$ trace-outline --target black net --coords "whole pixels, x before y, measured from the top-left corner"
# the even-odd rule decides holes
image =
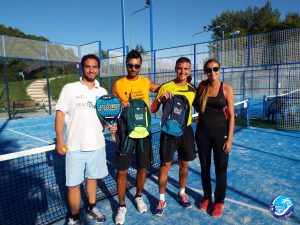
[[[37,224],[50,224],[55,222],[64,218],[68,212],[67,195],[65,184],[65,157],[58,154],[55,150],[55,145],[49,146],[0,156],[0,225]],[[99,186],[97,194],[97,201],[113,196],[117,193],[116,186],[116,170],[114,165],[115,155],[114,147],[115,143],[111,141],[110,133],[106,138],[107,163],[109,171],[109,175],[99,181]],[[154,156],[154,164],[149,168],[148,173],[150,174],[156,171],[160,166],[159,151],[160,123],[152,124],[152,141]],[[136,169],[134,156],[128,174],[128,188],[135,186]],[[85,194],[85,187],[82,183],[82,208],[87,202],[87,198]]]
[[[273,121],[276,125],[276,129],[281,129],[295,131],[299,131],[300,127],[300,88],[290,92],[286,92],[282,94],[278,95],[266,96],[264,100],[264,112],[269,121]]]

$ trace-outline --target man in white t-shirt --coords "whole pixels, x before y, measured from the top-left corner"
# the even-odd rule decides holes
[[[80,202],[81,200],[80,185],[86,179],[86,189],[89,201],[87,209],[87,216],[96,222],[101,223],[105,221],[106,217],[95,207],[96,203],[97,179],[105,177],[108,173],[106,162],[105,142],[102,125],[97,116],[95,105],[97,99],[103,95],[107,95],[107,91],[101,87],[96,79],[99,74],[100,62],[98,57],[92,54],[83,56],[81,63],[83,74],[82,78],[77,82],[66,84],[61,91],[56,107],[56,121],[55,121],[57,145],[57,152],[62,155],[66,154],[66,185],[68,188],[68,198],[71,214],[69,218],[68,225],[81,224],[80,215]],[[67,141],[65,142],[63,136],[64,124],[66,124]],[[115,127],[109,129],[114,132]]]

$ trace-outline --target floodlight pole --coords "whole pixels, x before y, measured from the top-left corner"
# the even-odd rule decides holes
[[[122,10],[121,8],[122,12],[122,42],[123,46],[122,44],[123,48],[123,68],[122,70],[124,76],[125,74],[125,54],[126,56],[125,45],[126,45],[125,42],[125,12],[124,1],[126,0],[121,0]]]
[[[132,14],[131,12],[130,19],[130,23],[129,24],[130,28],[129,26],[130,30],[130,49],[132,49],[132,16],[136,14],[141,11],[145,10],[146,9],[150,7],[147,5],[145,7],[133,12]]]
[[[146,1],[146,5],[147,4],[149,3],[150,11],[150,42],[151,58],[151,79],[154,80],[155,71],[154,58],[154,52],[153,35],[153,3],[152,5],[153,1],[154,0],[150,0]]]

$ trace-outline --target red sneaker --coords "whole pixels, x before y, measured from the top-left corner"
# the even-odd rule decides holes
[[[210,202],[209,199],[203,198],[200,202],[199,206],[200,210],[206,211],[208,207]]]
[[[213,207],[213,209],[212,216],[216,218],[217,218],[221,217],[223,212],[224,206],[224,204],[222,203],[215,203]]]

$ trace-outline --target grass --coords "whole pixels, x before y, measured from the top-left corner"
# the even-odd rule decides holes
[[[19,101],[30,100],[30,98],[27,94],[26,89],[31,83],[35,81],[36,80],[25,80],[25,82],[24,83],[21,79],[20,81],[9,82],[8,85],[9,94],[10,102],[16,101],[15,102]],[[79,80],[79,78],[78,74],[71,74],[67,75],[61,76],[55,79],[51,80],[50,85],[50,91],[52,99],[53,99],[57,100],[61,91],[61,90],[65,84],[77,81]],[[6,101],[7,103],[6,94],[6,90],[5,83],[0,83],[0,108],[6,108]],[[102,85],[105,89],[109,91],[110,89],[108,86],[108,77],[103,77],[105,78],[102,78],[103,85]],[[117,77],[111,77],[110,82],[111,86],[113,84],[115,80],[119,78],[119,77],[115,76]],[[47,87],[46,85],[43,90],[47,93],[48,92]]]
[[[53,99],[57,100],[61,91],[61,90],[65,84],[77,81],[79,80],[79,78],[78,74],[72,74],[68,75],[65,75],[61,77],[54,79],[50,81],[50,91],[52,99]],[[47,87],[45,87],[44,90],[47,94]]]
[[[27,94],[26,89],[34,80],[26,80],[25,82],[21,81],[9,82],[8,86],[10,102],[16,101],[15,102],[27,100],[30,100],[30,98]],[[0,85],[0,108],[2,109],[7,107],[6,104],[7,104],[6,91],[5,85],[6,84],[2,83]]]
[[[255,127],[263,128],[268,129],[275,129],[275,123],[270,121],[257,119],[251,119],[250,122],[250,126]]]

